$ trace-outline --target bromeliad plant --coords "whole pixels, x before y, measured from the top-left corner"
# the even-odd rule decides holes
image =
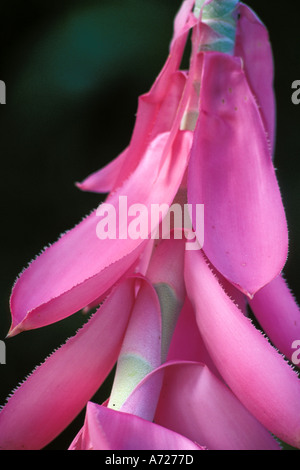
[[[107,237],[97,237],[98,216],[96,210],[41,254],[23,273],[15,284],[11,298],[12,324],[9,335],[51,324],[81,310],[100,306],[81,330],[56,351],[15,391],[0,413],[0,447],[4,449],[41,449],[54,439],[86,405],[86,415],[83,427],[70,445],[70,449],[280,449],[277,438],[295,447],[300,447],[300,383],[296,370],[287,363],[292,357],[294,340],[300,339],[300,320],[299,309],[282,276],[288,248],[288,238],[285,214],[272,161],[275,114],[272,53],[266,28],[249,7],[235,0],[185,0],[175,19],[173,36],[167,61],[150,91],[139,99],[136,122],[130,144],[113,162],[78,185],[83,190],[109,194],[105,202],[115,209],[107,216]],[[146,206],[149,215],[154,204],[162,208],[156,230],[168,214],[168,209],[174,201],[189,205],[193,231],[199,242],[198,250],[187,250],[180,226],[175,226],[169,237],[151,238],[149,229],[146,237],[109,237],[110,222],[121,224],[119,200],[125,196],[129,207]],[[116,373],[110,397],[101,405],[89,401],[117,362]],[[189,71],[179,69],[189,32],[192,45]],[[197,227],[194,207],[202,203],[205,209],[204,242],[202,228]],[[248,318],[249,305],[264,330],[263,335]],[[124,227],[118,226],[118,233],[124,233]]]

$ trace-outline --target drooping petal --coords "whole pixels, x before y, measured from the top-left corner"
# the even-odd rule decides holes
[[[90,402],[88,402],[84,427],[71,444],[68,450],[203,450],[203,448],[185,437],[158,425],[133,415],[117,411]]]
[[[279,450],[279,445],[266,429],[251,415],[224,383],[217,379],[206,365],[194,363],[179,363],[170,366],[166,365],[166,368],[162,391],[155,415],[155,422],[187,437],[193,441],[199,442],[210,450]]]
[[[285,356],[291,360],[294,350],[292,345],[294,341],[300,339],[300,311],[296,301],[288,286],[282,276],[280,275],[259,291],[249,303],[252,310],[259,323],[267,335],[273,343]]]
[[[197,323],[206,346],[212,358],[224,380],[236,396],[253,415],[273,434],[291,445],[296,447],[300,446],[300,382],[297,375],[266,339],[239,310],[226,294],[209,268],[202,253],[198,251],[186,252],[185,276],[187,292],[196,312]]]
[[[93,303],[97,298],[96,305],[103,296],[125,273],[129,271],[131,266],[135,266],[135,261],[143,249],[143,245],[138,246],[126,255],[117,259],[118,255],[113,249],[113,240],[99,240],[96,235],[97,219],[93,213],[71,231],[66,233],[58,242],[48,248],[36,259],[30,265],[21,275],[14,286],[10,302],[12,315],[12,323],[8,336],[12,337],[22,331],[41,327],[58,321]]]
[[[147,242],[142,236],[133,236],[129,233],[130,223],[134,218],[128,216],[127,211],[120,202],[122,197],[127,208],[142,207],[145,216],[146,234],[148,238],[153,230],[151,215],[151,204],[161,204],[170,205],[177,191],[186,168],[192,141],[192,134],[188,131],[181,131],[177,136],[167,156],[163,157],[166,142],[168,141],[169,133],[161,134],[152,142],[135,172],[124,184],[121,188],[106,200],[114,210],[108,215],[108,227],[111,223],[116,228],[116,238],[99,239],[97,228],[99,221],[97,211],[93,213],[76,227],[61,237],[59,241],[45,250],[29,267],[21,276],[14,288],[11,299],[13,322],[11,331],[17,327],[16,332],[26,329],[39,327],[59,320],[83,308],[98,298],[121,277],[138,258]],[[157,227],[166,211],[159,213],[156,225]],[[160,165],[161,171],[157,172]]]
[[[257,105],[250,89],[240,60],[220,53],[206,53],[203,58],[204,63],[200,98],[201,102],[200,113],[195,132],[189,167],[188,194],[188,202],[193,205],[200,203],[204,204],[205,210],[204,239],[204,250],[209,260],[222,275],[250,297],[280,273],[286,260],[288,243],[286,220],[279,189],[271,159],[265,131]]]
[[[246,5],[239,3],[239,18],[237,24],[235,54],[243,59],[243,63],[248,82],[255,98],[257,100],[271,148],[271,155],[273,154],[275,135],[275,126],[276,108],[273,83],[274,76],[273,65],[273,58],[271,46],[267,29],[265,27],[254,12]]]
[[[134,300],[135,279],[131,278],[126,280],[117,286],[100,308],[83,327],[78,333],[57,350],[40,365],[14,393],[0,413],[0,448],[7,450],[37,450],[42,448],[54,439],[76,416],[84,407],[100,386],[112,368],[117,359]]]

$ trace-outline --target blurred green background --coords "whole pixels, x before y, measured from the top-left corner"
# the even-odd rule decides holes
[[[1,290],[0,339],[4,340],[10,325],[9,296],[16,276],[41,249],[58,238],[59,234],[72,227],[85,215],[98,205],[101,199],[98,195],[80,192],[74,184],[112,159],[128,145],[134,123],[138,96],[148,90],[167,57],[174,16],[181,4],[181,0],[87,0],[42,2],[35,0],[22,1],[2,1],[0,41],[1,56],[0,79],[5,81],[7,89],[7,104],[0,107],[1,196]],[[291,288],[299,299],[298,267],[300,259],[300,241],[299,207],[300,107],[291,103],[291,85],[294,80],[300,80],[300,40],[298,32],[299,5],[294,2],[295,11],[280,10],[266,1],[248,1],[268,27],[273,47],[275,63],[275,89],[277,100],[277,137],[275,163],[288,218],[290,237],[290,250],[285,272]],[[78,313],[58,324],[23,334],[5,341],[7,352],[7,365],[0,365],[0,404],[4,403],[7,395],[28,373],[78,328],[85,319]],[[49,449],[67,448],[82,423],[83,413],[70,427],[50,445]],[[111,381],[109,376],[105,387],[94,397],[99,403],[107,397]]]

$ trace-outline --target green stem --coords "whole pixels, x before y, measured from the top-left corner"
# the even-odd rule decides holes
[[[199,50],[206,51],[216,51],[226,53],[232,55],[234,51],[236,30],[237,10],[238,0],[214,0],[206,5],[206,0],[196,0],[194,11],[195,16],[199,18],[201,14],[201,21],[209,26],[217,35],[203,45],[202,43]]]

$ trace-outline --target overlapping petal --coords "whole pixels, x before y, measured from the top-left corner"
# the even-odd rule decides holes
[[[71,445],[69,450],[204,450],[200,445],[175,432],[153,423],[133,415],[117,411],[89,402],[87,408],[86,416],[84,426]]]
[[[145,390],[152,390],[159,379],[163,380],[162,388],[154,417],[154,421],[162,426],[177,432],[206,447],[210,450],[225,449],[237,450],[250,449],[279,450],[278,444],[270,434],[258,421],[240,402],[222,381],[217,378],[204,363],[188,361],[169,361],[147,375],[137,386],[130,395],[121,410],[131,414],[139,408],[139,404],[145,396]]]
[[[201,92],[200,96],[201,104],[199,117],[195,131],[189,166],[188,193],[188,201],[192,204],[202,203],[205,207],[204,250],[210,261],[221,274],[250,297],[280,273],[287,258],[288,237],[285,214],[265,132],[261,117],[240,60],[220,53],[208,53],[203,56],[203,68]]]
[[[300,447],[300,385],[298,376],[275,349],[269,344],[267,340],[242,313],[226,294],[209,268],[202,252],[186,252],[185,280],[188,294],[196,313],[197,323],[208,351],[224,380],[243,405],[272,433],[284,441],[296,447]]]
[[[118,356],[135,297],[135,278],[129,278],[117,286],[100,308],[75,336],[71,338],[40,365],[15,392],[10,398],[0,413],[0,449],[11,450],[37,450],[42,448],[53,440],[77,415],[81,411],[97,390],[111,370]]]
[[[295,299],[284,278],[280,275],[259,291],[249,303],[260,325],[273,343],[285,356],[291,360],[294,350],[292,345],[294,341],[300,339],[300,309]]]
[[[192,141],[192,134],[188,131],[181,131],[177,136],[168,154],[163,158],[165,145],[170,133],[160,134],[149,146],[140,164],[132,176],[124,184],[120,190],[110,196],[108,201],[116,210],[109,215],[108,225],[114,224],[118,232],[126,235],[100,240],[97,236],[97,226],[99,219],[94,212],[76,227],[61,237],[59,241],[45,250],[23,273],[14,287],[11,299],[11,306],[13,321],[11,330],[16,332],[26,329],[45,325],[66,317],[89,304],[105,292],[124,274],[140,255],[145,245],[145,241],[142,237],[134,238],[128,235],[127,218],[123,216],[119,202],[120,196],[125,195],[128,208],[143,204],[147,219],[147,238],[153,232],[150,204],[163,204],[170,205],[177,191],[186,168]],[[161,212],[157,223],[157,227],[165,213]],[[162,170],[157,172],[160,165]]]
[[[280,450],[279,445],[266,429],[253,417],[228,388],[225,384],[218,380],[208,367],[198,363],[182,363],[167,367],[165,374],[162,391],[155,416],[155,422],[184,435],[193,441],[199,442],[210,450]]]

